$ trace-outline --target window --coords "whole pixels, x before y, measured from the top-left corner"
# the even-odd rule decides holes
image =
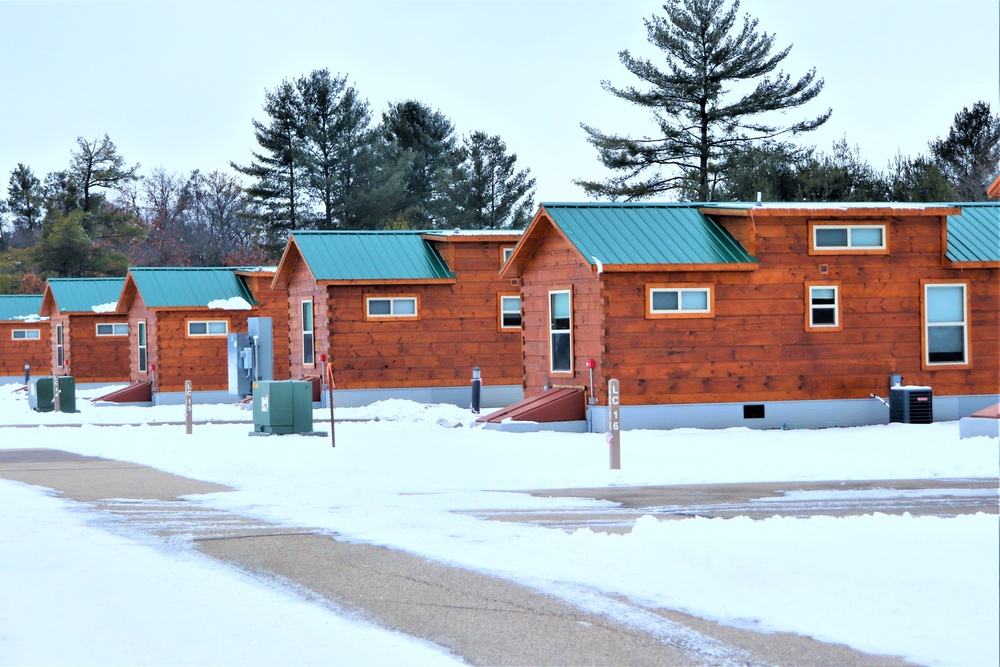
[[[572,341],[571,292],[567,290],[549,291],[550,347],[550,372],[572,372]]]
[[[501,249],[501,267],[505,264],[512,254],[514,250],[514,246],[502,246]]]
[[[301,302],[301,320],[302,342],[302,363],[305,365],[314,365],[314,336],[313,313],[313,304],[311,300],[305,300]]]
[[[403,297],[366,297],[366,319],[405,318],[416,319],[418,311],[417,296],[407,296]]]
[[[15,329],[11,331],[13,340],[40,340],[40,329]]]
[[[701,285],[648,285],[647,290],[647,317],[657,318],[668,317],[713,317],[713,298],[711,286]]]
[[[967,283],[957,283],[937,284],[925,283],[923,305],[925,362],[926,366],[969,364],[968,340],[967,292],[968,288]]]
[[[127,323],[98,323],[96,326],[96,336],[128,336],[129,332],[129,328]]]
[[[522,320],[521,311],[521,299],[519,295],[507,295],[501,294],[499,297],[499,327],[501,330],[506,329],[520,329]]]
[[[59,323],[56,327],[56,367],[64,367],[64,342],[63,325]]]
[[[828,254],[850,252],[887,253],[886,234],[886,226],[882,224],[874,225],[831,225],[810,223],[810,254]]]
[[[146,373],[148,369],[147,358],[147,323],[144,321],[137,321],[137,327],[138,373]]]
[[[806,331],[813,331],[822,330],[826,331],[841,330],[839,296],[839,285],[831,284],[814,285],[806,284],[806,310],[807,314]]]
[[[188,332],[188,336],[194,337],[215,336],[226,336],[228,333],[228,320],[210,320],[206,321],[188,321],[187,326]]]

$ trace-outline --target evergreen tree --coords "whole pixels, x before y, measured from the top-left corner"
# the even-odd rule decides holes
[[[452,180],[451,196],[461,213],[461,217],[453,221],[456,226],[479,229],[524,228],[529,221],[533,212],[535,179],[530,177],[530,169],[516,170],[517,154],[508,154],[506,145],[499,136],[490,136],[483,132],[475,132],[464,140],[458,154],[461,162],[457,177]]]
[[[890,200],[889,188],[884,176],[861,158],[858,147],[850,147],[845,138],[834,143],[831,154],[811,154],[800,166],[798,170],[799,192],[796,200],[823,202],[882,202]]]
[[[88,142],[82,137],[77,137],[78,151],[73,153],[69,174],[77,182],[81,195],[80,206],[85,213],[92,212],[93,188],[115,189],[137,178],[138,165],[127,167],[124,158],[118,154],[116,146],[105,133],[103,138]],[[89,227],[85,219],[85,228]]]
[[[944,175],[931,158],[921,155],[911,159],[897,155],[895,159],[889,163],[886,179],[889,187],[889,200],[897,202],[941,202],[952,201],[954,190]]]
[[[81,208],[66,215],[58,211],[52,212],[43,227],[41,240],[35,248],[35,258],[42,271],[60,277],[80,277],[84,275],[90,262],[92,254],[92,243],[83,226],[84,212]]]
[[[445,197],[440,188],[444,177],[458,162],[453,126],[450,120],[439,111],[433,111],[427,105],[413,100],[393,104],[383,115],[379,133],[390,147],[385,164],[401,160],[407,164],[405,194],[400,211],[413,228],[430,228],[449,224],[434,212],[441,208],[441,200]]]
[[[735,149],[728,155],[723,167],[719,173],[720,181],[716,187],[718,201],[755,201],[759,192],[763,201],[793,201],[800,197],[799,168],[810,155],[809,151],[784,142],[766,141],[759,144],[742,146]],[[691,197],[696,197],[696,188],[692,188]]]
[[[11,214],[11,231],[10,236],[12,244],[18,247],[25,247],[31,245],[36,241],[41,228],[43,213],[44,199],[41,182],[33,173],[31,169],[23,164],[19,163],[12,172],[8,184],[8,197],[6,202]]]
[[[980,201],[986,199],[986,187],[1000,170],[1000,115],[991,114],[989,103],[980,101],[974,104],[972,109],[965,108],[955,116],[953,124],[946,138],[930,142],[929,146],[935,162],[954,188],[956,201]]]
[[[302,99],[294,83],[285,80],[274,91],[266,91],[263,109],[270,120],[266,123],[254,120],[255,139],[262,152],[252,152],[253,160],[250,165],[245,166],[229,163],[236,171],[250,177],[254,181],[244,190],[259,210],[253,214],[258,219],[266,233],[266,244],[270,253],[277,254],[285,244],[288,232],[309,226],[304,204],[304,189],[306,174],[302,159],[303,147]]]
[[[757,20],[744,15],[742,29],[735,29],[739,3],[724,10],[725,0],[667,0],[665,17],[655,16],[645,22],[649,42],[664,52],[666,68],[662,70],[649,61],[633,57],[627,50],[618,54],[626,69],[650,87],[646,90],[616,87],[605,81],[602,86],[615,96],[652,111],[659,136],[636,138],[604,133],[586,124],[582,125],[604,166],[618,173],[604,182],[576,180],[588,194],[603,198],[637,200],[695,185],[696,199],[704,202],[713,198],[712,185],[724,160],[736,148],[789,133],[796,134],[816,129],[830,117],[830,110],[816,118],[787,125],[773,124],[769,116],[801,106],[816,97],[824,86],[813,70],[793,82],[787,74],[775,71],[792,47],[771,54],[775,36],[756,32]],[[733,90],[744,90],[751,85],[751,91],[733,96]]]

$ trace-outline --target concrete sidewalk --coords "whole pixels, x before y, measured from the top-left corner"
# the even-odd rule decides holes
[[[790,634],[763,634],[723,626],[668,610],[648,609],[592,591],[574,591],[574,595],[592,596],[616,617],[637,619],[631,626],[510,581],[434,562],[400,551],[339,540],[337,536],[303,527],[286,527],[204,508],[179,496],[224,491],[226,487],[180,477],[139,465],[51,450],[0,450],[0,477],[56,489],[62,496],[89,504],[97,511],[111,513],[126,530],[175,539],[182,534],[202,553],[241,568],[259,578],[309,592],[344,610],[381,626],[438,644],[471,664],[502,665],[905,665],[901,659],[864,654],[843,646],[826,644]]]

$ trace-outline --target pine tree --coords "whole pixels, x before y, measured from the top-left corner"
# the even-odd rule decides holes
[[[482,229],[524,228],[530,220],[533,209],[535,179],[530,177],[530,169],[516,170],[517,154],[508,154],[506,145],[499,136],[490,136],[483,132],[475,132],[465,139],[459,153],[461,164],[451,195],[462,212],[461,222],[456,220],[455,225],[469,228]]]
[[[975,103],[970,111],[967,107],[955,115],[953,124],[946,138],[930,142],[930,149],[937,165],[952,185],[957,201],[978,201],[986,199],[986,188],[1000,169],[1000,115],[992,115],[989,103],[980,101]]]
[[[116,188],[137,178],[138,165],[127,167],[124,158],[118,153],[115,145],[106,134],[102,138],[89,142],[82,137],[77,137],[78,151],[73,153],[69,173],[76,181],[81,192],[81,208],[86,214],[92,210],[93,188]],[[89,226],[85,221],[85,229]]]
[[[787,125],[772,124],[769,115],[801,106],[816,97],[823,88],[823,79],[816,79],[815,69],[793,82],[787,74],[775,71],[792,47],[771,54],[775,36],[757,32],[757,20],[744,15],[742,29],[735,29],[739,2],[724,10],[725,0],[669,0],[664,7],[666,17],[655,16],[645,21],[649,42],[664,52],[666,69],[661,69],[649,61],[633,57],[626,49],[618,54],[625,68],[650,87],[644,91],[634,87],[618,88],[605,81],[602,87],[617,97],[650,110],[657,125],[658,136],[637,138],[607,134],[583,123],[589,142],[597,149],[601,163],[618,174],[603,182],[576,180],[590,195],[605,198],[635,200],[693,186],[698,200],[707,201],[713,198],[712,185],[723,161],[736,148],[789,133],[796,134],[816,129],[830,117],[830,110],[815,118]],[[733,96],[733,90],[744,90],[751,85],[751,91]]]
[[[34,243],[40,231],[43,215],[44,198],[40,181],[33,173],[31,169],[23,164],[19,163],[12,172],[8,184],[8,197],[6,202],[12,218],[11,243],[17,247],[25,247]]]

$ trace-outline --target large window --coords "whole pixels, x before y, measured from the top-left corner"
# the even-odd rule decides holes
[[[366,318],[371,319],[398,318],[418,318],[418,302],[416,296],[400,296],[396,297],[366,297]]]
[[[841,329],[840,316],[840,292],[839,285],[833,284],[806,284],[806,308],[807,316],[806,331],[832,331]]]
[[[969,363],[968,334],[967,294],[968,287],[966,283],[925,283],[923,305],[925,362],[926,366],[947,365],[963,365]]]
[[[56,367],[64,367],[64,333],[62,324],[58,324],[56,327]]]
[[[129,328],[127,323],[98,323],[96,326],[96,335],[101,337],[108,336],[128,336],[129,332]]]
[[[11,333],[13,340],[40,340],[40,329],[14,329]]]
[[[549,291],[550,371],[555,372],[572,372],[572,329],[571,294],[570,290]]]
[[[509,330],[520,329],[522,321],[521,308],[521,299],[519,295],[507,295],[501,294],[499,297],[499,328],[502,330]]]
[[[187,322],[187,328],[188,336],[193,337],[225,336],[228,335],[228,320],[213,320],[199,321],[191,320]]]
[[[302,363],[305,365],[314,365],[314,329],[313,302],[310,300],[303,300],[301,304],[302,355]]]
[[[138,352],[137,359],[139,373],[146,373],[148,369],[147,358],[147,323],[141,320],[137,322],[137,348]]]
[[[701,285],[647,285],[647,317],[655,318],[660,317],[713,317],[713,299],[711,286]]]
[[[834,225],[821,224],[810,224],[810,253],[816,254],[863,253],[887,253],[886,232],[886,226],[881,224]]]

